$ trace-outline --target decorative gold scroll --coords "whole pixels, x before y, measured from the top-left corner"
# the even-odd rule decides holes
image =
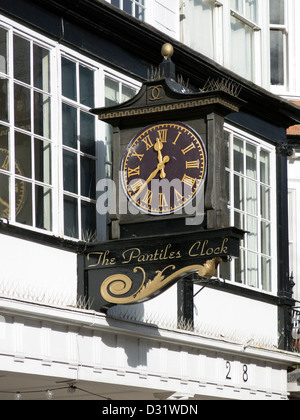
[[[154,279],[146,282],[146,273],[144,269],[140,267],[135,267],[133,271],[134,274],[141,272],[143,278],[142,283],[139,289],[131,295],[127,295],[132,289],[133,282],[131,278],[125,275],[119,274],[113,275],[107,278],[101,285],[101,295],[106,301],[112,304],[135,304],[144,302],[157,295],[177,281],[194,273],[198,273],[199,277],[211,278],[215,275],[218,265],[222,262],[222,258],[216,258],[206,261],[205,265],[191,265],[176,271],[176,265],[171,265],[165,268],[161,271],[156,271],[156,275]],[[169,270],[173,270],[172,275],[166,276],[164,273]]]

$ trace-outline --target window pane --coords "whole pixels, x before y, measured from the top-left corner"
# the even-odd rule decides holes
[[[8,108],[9,110],[8,103],[8,80],[4,79],[0,77],[0,120],[8,122],[9,120],[9,115]]]
[[[270,185],[270,153],[263,150],[261,150],[260,155],[260,170],[261,182],[266,184],[269,185]]]
[[[257,288],[258,286],[258,279],[259,281],[258,274],[258,255],[248,251],[247,256],[248,261],[247,266],[247,282],[249,286]]]
[[[51,184],[51,144],[45,141],[40,141],[42,140],[35,139],[35,180],[39,181],[44,183]]]
[[[261,225],[261,252],[266,255],[271,256],[271,224],[267,222],[262,222]]]
[[[257,22],[257,18],[258,4],[257,5],[258,0],[246,0],[245,5],[245,11],[246,17],[254,22]]]
[[[105,82],[105,106],[107,107],[115,105],[119,103],[120,102],[119,87],[119,82],[106,77]]]
[[[245,251],[241,249],[240,252],[240,256],[239,258],[235,260],[235,280],[237,283],[244,284],[246,283],[245,274]]]
[[[15,104],[14,102],[15,118],[15,126],[31,132],[31,102],[30,91],[28,88],[15,84],[14,89],[14,96]]]
[[[232,16],[231,19],[231,56],[232,70],[241,76],[251,80],[252,78],[253,52],[252,49],[252,45],[253,29],[241,21]]]
[[[75,149],[77,149],[78,130],[77,127],[77,109],[68,105],[64,104],[62,106],[63,129],[63,144],[66,146],[71,147]]]
[[[82,229],[82,239],[87,241],[90,242],[96,239],[96,208],[95,204],[93,204],[82,201],[81,204]]]
[[[0,29],[0,72],[8,74],[7,73],[8,68],[7,61],[7,31],[1,28]]]
[[[68,59],[62,58],[62,95],[70,99],[77,101],[76,75],[76,64]]]
[[[193,1],[184,2],[184,18],[181,22],[182,41],[190,47],[213,59],[214,57],[214,35],[215,31],[214,12],[215,6],[212,2],[205,0],[197,0],[197,2]],[[217,29],[222,33],[222,26]]]
[[[34,45],[33,50],[33,54],[34,76],[34,86],[37,88],[50,93],[50,55],[49,51],[41,47]]]
[[[240,210],[244,210],[244,179],[236,175],[234,177],[234,206],[235,208]]]
[[[30,84],[30,74],[31,76],[30,67],[30,42],[16,35],[14,35],[14,78],[25,83]]]
[[[81,157],[81,195],[88,198],[95,199],[96,186],[95,185],[96,180],[95,171],[95,161],[91,159],[85,157]]]
[[[123,10],[127,13],[128,13],[132,15],[132,0],[123,0]]]
[[[138,6],[136,3],[135,10],[135,17],[140,20],[145,21],[145,11],[144,7]]]
[[[258,219],[248,216],[247,219],[247,232],[249,232],[247,235],[247,239],[248,249],[256,252],[259,250],[258,245]]]
[[[51,189],[45,187],[39,186],[35,186],[35,201],[36,227],[44,230],[51,231],[52,229],[52,193]]]
[[[267,187],[263,186],[261,186],[261,215],[263,219],[270,220],[271,218],[270,206],[271,200],[271,189]]]
[[[50,127],[51,111],[51,101],[49,96],[41,93],[34,92],[34,133],[51,139]]]
[[[234,140],[234,171],[238,172],[242,174],[244,173],[244,142],[236,138]]]
[[[128,101],[128,100],[132,98],[136,95],[136,91],[132,88],[123,85],[122,88],[122,102]]]
[[[284,80],[285,76],[284,71],[284,41],[285,37],[283,32],[279,30],[270,30],[271,54],[271,85],[284,85]]]
[[[80,147],[82,152],[85,153],[95,156],[95,118],[93,115],[82,112],[80,114],[80,125],[81,123],[80,130]]]
[[[22,133],[15,132],[15,155],[17,163],[19,168],[16,167],[16,173],[19,169],[22,172],[16,174],[24,176],[31,179],[32,175],[32,169],[31,146],[31,137],[26,135]]]
[[[77,199],[68,196],[64,196],[64,231],[65,235],[70,236],[68,237],[78,238],[78,206]]]
[[[284,25],[285,21],[285,9],[284,4],[285,0],[270,0],[270,22],[271,24],[275,24]]]
[[[262,276],[262,284],[263,290],[267,291],[268,292],[272,292],[271,275],[272,277],[272,262],[271,260],[266,258],[262,258],[261,264]]]
[[[10,179],[9,177],[5,175],[0,173],[0,218],[5,219],[10,219]],[[0,159],[2,162],[2,154],[0,149]]]
[[[246,150],[246,172],[247,176],[252,178],[257,179],[257,151],[255,146],[248,144],[247,143]]]
[[[120,8],[120,0],[111,0],[111,4],[119,8]]]
[[[246,203],[247,203],[246,207],[246,211],[250,214],[254,215],[258,215],[258,198],[257,187],[257,183],[249,180],[247,180],[246,183],[247,187],[246,192],[247,190],[246,197]]]
[[[32,226],[33,222],[32,213],[32,184],[28,182],[24,182],[22,181],[17,183],[16,179],[16,190],[15,194],[16,204],[16,221],[19,223]]]
[[[94,107],[94,71],[82,66],[80,66],[80,103],[89,107],[92,108]]]
[[[71,152],[64,150],[63,154],[63,158],[64,180],[64,190],[70,192],[77,194],[78,192],[78,185],[77,164],[77,155]]]
[[[237,11],[242,15],[255,22],[256,22],[257,18],[257,9],[258,5],[257,4],[257,0],[231,0],[231,8]]]

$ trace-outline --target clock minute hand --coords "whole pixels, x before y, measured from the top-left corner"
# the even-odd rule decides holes
[[[155,177],[158,173],[160,171],[165,167],[165,164],[169,162],[170,158],[167,156],[165,156],[162,160],[162,162],[158,163],[156,170],[152,172],[148,179],[146,181],[139,190],[132,198],[132,200],[137,201],[137,199],[141,193],[145,190],[148,185]]]

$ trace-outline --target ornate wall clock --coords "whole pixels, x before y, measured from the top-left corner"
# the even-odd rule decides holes
[[[153,215],[168,215],[178,212],[192,202],[204,185],[207,168],[207,160],[205,146],[200,136],[188,125],[178,122],[167,122],[169,123],[153,124],[145,128],[134,137],[128,147],[123,157],[121,165],[121,177],[124,190],[131,203],[145,213]]]
[[[10,215],[9,192],[9,185],[4,185],[0,184],[0,218],[4,218],[9,219]],[[15,199],[16,215],[19,214],[23,206],[25,199],[25,191],[26,189],[25,182],[16,178],[15,183]],[[9,170],[9,153],[7,149],[0,148],[0,169],[7,171]],[[15,164],[15,171],[16,175],[24,176],[23,172],[19,163],[17,161]]]

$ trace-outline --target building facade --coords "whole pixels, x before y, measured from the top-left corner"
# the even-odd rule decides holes
[[[287,129],[300,123],[299,108],[289,101],[297,101],[296,68],[288,59],[297,29],[292,20],[298,6],[295,1],[275,2],[279,13],[273,16],[267,3],[263,11],[253,2],[211,2],[82,0],[77,2],[16,0],[10,4],[0,2],[0,81],[1,85],[0,136],[0,237],[1,259],[0,304],[0,399],[24,398],[141,400],[193,399],[289,399],[288,372],[298,366],[298,332],[293,329],[293,311],[297,306],[299,287],[297,280],[297,232],[298,172],[297,138]],[[131,250],[137,238],[144,237],[154,243],[161,256],[161,236],[195,234],[200,227],[182,225],[171,217],[152,225],[138,213],[130,224],[99,210],[100,180],[114,179],[117,170],[117,124],[109,124],[99,117],[99,110],[133,106],[143,88],[152,86],[149,101],[163,101],[161,86],[174,75],[173,94],[198,95],[197,128],[201,117],[204,142],[215,168],[224,167],[223,181],[216,180],[221,173],[208,170],[200,231],[234,227],[246,233],[241,242],[239,256],[222,264],[209,280],[195,276],[178,282],[161,295],[136,305],[114,305],[101,311],[96,307],[85,280],[89,252],[98,252],[95,266],[107,261],[100,255],[103,244],[109,244],[117,254],[119,249],[111,240],[124,240]],[[175,74],[162,74],[157,67],[164,59],[159,51],[165,42],[173,43]],[[223,99],[222,112],[204,101],[213,92],[219,92]],[[137,129],[137,120],[122,121],[121,131]],[[234,54],[241,45],[247,45],[243,61]],[[222,145],[222,155],[210,147],[217,139]],[[187,119],[186,110],[175,117]],[[202,31],[192,36],[189,28]],[[152,120],[145,115],[144,126]],[[164,122],[170,116],[162,113]],[[290,187],[288,191],[288,158]],[[190,168],[198,164],[188,162]]]

